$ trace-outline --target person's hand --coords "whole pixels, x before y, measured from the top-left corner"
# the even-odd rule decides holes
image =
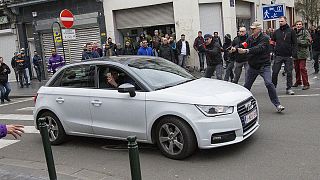
[[[23,131],[24,126],[22,125],[6,125],[7,130],[7,134],[12,134],[10,135],[14,136],[15,139],[19,138],[17,137],[20,136],[20,138],[23,132],[24,134],[24,129]]]
[[[115,87],[119,86],[118,85],[112,76],[108,76],[107,79],[109,84],[110,84]]]
[[[238,52],[239,54],[243,54],[247,53],[247,50],[242,48],[238,48]]]
[[[233,53],[236,52],[237,49],[234,47],[232,47],[229,51],[229,53]]]

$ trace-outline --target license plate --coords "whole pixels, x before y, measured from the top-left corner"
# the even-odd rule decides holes
[[[254,110],[247,115],[245,117],[245,123],[248,124],[249,123],[257,117],[257,110],[256,109]]]

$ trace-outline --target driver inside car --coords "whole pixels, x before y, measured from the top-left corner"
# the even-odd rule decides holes
[[[108,70],[107,69],[104,73],[104,83],[102,83],[100,88],[109,88],[113,89],[117,88],[122,84],[120,78],[119,79],[119,74],[116,70],[112,69]]]

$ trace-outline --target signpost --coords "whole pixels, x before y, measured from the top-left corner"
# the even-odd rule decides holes
[[[69,9],[65,9],[61,11],[60,16],[60,20],[63,25],[66,29],[63,29],[62,32],[63,39],[68,41],[68,50],[69,60],[71,64],[71,55],[70,44],[70,40],[75,40],[76,38],[76,33],[75,29],[70,29],[74,24],[74,16],[71,11],[67,10]]]
[[[286,8],[285,4],[273,4],[271,5],[266,5],[262,6],[263,20],[264,21],[270,21],[279,19],[279,17],[284,16],[285,16],[285,12]]]

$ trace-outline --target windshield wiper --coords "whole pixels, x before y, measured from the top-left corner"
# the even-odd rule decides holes
[[[159,90],[168,88],[183,84],[194,80],[195,79],[188,79],[188,80],[173,84],[168,85],[161,87],[155,89],[155,90]]]

